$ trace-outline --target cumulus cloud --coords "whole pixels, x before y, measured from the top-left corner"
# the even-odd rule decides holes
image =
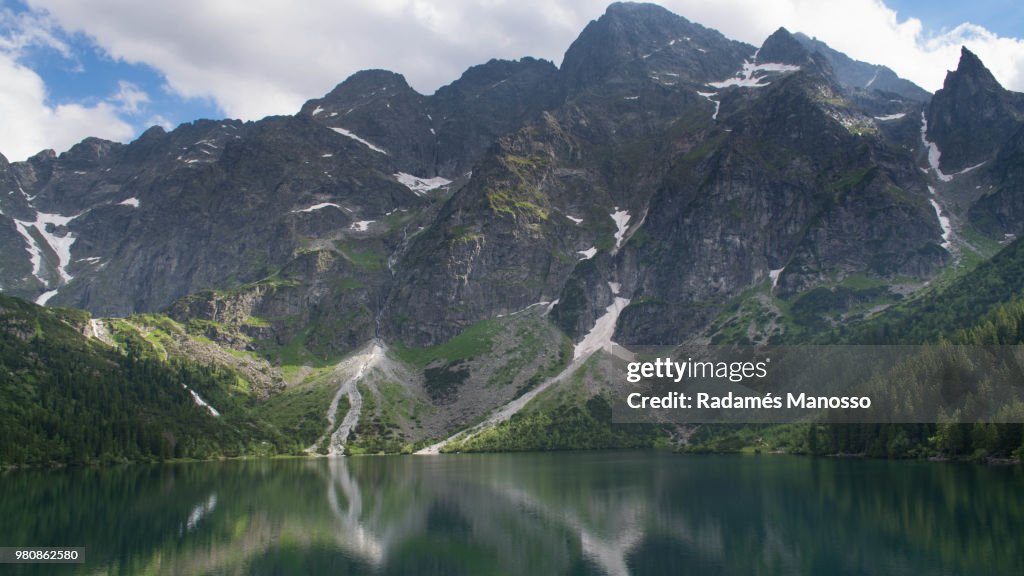
[[[37,73],[18,62],[24,51],[33,46],[45,46],[67,56],[71,55],[70,48],[54,34],[51,24],[36,15],[14,15],[7,10],[0,15],[0,22],[5,32],[0,38],[0,99],[0,151],[10,160],[22,160],[46,148],[65,150],[86,136],[95,136],[123,141],[134,134],[134,129],[118,115],[119,109],[125,106],[136,106],[142,101],[138,90],[129,85],[122,86],[121,101],[116,94],[111,100],[88,104],[74,103],[54,105],[48,104],[44,81]]]
[[[368,68],[385,68],[404,74],[413,87],[426,94],[455,79],[469,66],[497,58],[541,57],[557,62],[588,21],[602,15],[609,0],[385,0],[374,2],[352,0],[240,0],[153,2],[134,0],[28,0],[34,18],[56,23],[68,33],[82,33],[113,58],[150,66],[164,75],[168,89],[184,97],[210,98],[230,117],[255,120],[267,114],[293,114],[304,100],[322,95],[353,72]],[[955,68],[961,43],[977,53],[1006,87],[1024,91],[1024,41],[1002,37],[969,23],[935,34],[925,31],[920,21],[897,14],[878,0],[660,0],[666,8],[736,39],[757,45],[779,26],[814,36],[857,59],[886,65],[929,90],[939,89],[947,69]],[[124,106],[127,101],[122,97],[110,106]]]
[[[65,41],[61,39],[52,20],[44,15],[38,13],[28,12],[16,13],[9,9],[2,9],[0,13],[0,30],[5,31],[0,37],[0,50],[9,54],[19,54],[27,48],[34,46],[44,46],[57,51],[66,58],[73,58],[71,49]]]
[[[141,107],[150,101],[149,95],[133,83],[123,80],[118,82],[118,91],[109,99],[118,106],[120,110],[127,114],[137,114],[141,111]]]
[[[931,33],[925,31],[920,20],[899,15],[879,0],[716,0],[712,3],[699,0],[665,0],[664,5],[674,11],[721,31],[728,36],[757,45],[779,26],[813,36],[856,59],[889,66],[900,75],[931,91],[941,88],[947,70],[956,68],[962,44],[977,54],[1005,87],[1024,92],[1024,39],[1001,37],[975,24],[966,22],[950,30]]]

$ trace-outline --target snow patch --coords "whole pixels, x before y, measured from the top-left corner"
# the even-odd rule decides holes
[[[581,224],[583,220],[582,218],[577,218],[567,214],[565,214],[566,218],[572,221],[577,225]]]
[[[321,154],[320,158],[328,158],[333,157],[333,154],[329,153],[324,153],[326,154]]]
[[[521,309],[511,313],[507,314],[500,314],[495,317],[502,318],[508,316],[514,316],[526,311],[532,308],[539,306],[545,306],[547,311],[551,309],[557,301],[557,299],[555,302],[543,301],[531,304]]]
[[[317,106],[312,112],[311,116],[315,116],[318,114],[322,113],[324,110],[321,106]]]
[[[25,240],[33,268],[33,275],[45,284],[46,281],[43,276],[43,246],[39,245],[36,238],[31,232],[33,228],[43,240],[46,245],[56,254],[58,261],[56,267],[59,277],[65,285],[73,277],[65,270],[71,261],[70,252],[76,238],[68,229],[62,236],[48,230],[48,226],[59,227],[65,226],[78,216],[64,216],[57,214],[37,212],[35,222],[14,220],[16,228]]]
[[[588,260],[592,258],[596,255],[597,251],[596,247],[592,247],[586,250],[576,252],[583,256],[580,260]]]
[[[338,133],[356,141],[364,145],[372,150],[382,154],[388,154],[385,150],[377,146],[347,130],[339,127],[330,127],[330,129]]]
[[[933,170],[940,181],[947,182],[951,181],[954,176],[944,174],[940,168],[940,163],[941,153],[936,144],[927,139],[927,129],[928,127],[926,115],[922,111],[921,139],[928,152],[928,159],[929,167]]]
[[[715,109],[711,119],[716,120],[720,109],[720,101],[712,99],[712,95],[713,96],[717,94],[713,92],[697,92],[697,94],[705,98],[711,102],[715,104]]]
[[[613,303],[606,308],[606,313],[597,320],[594,326],[575,348],[574,353],[574,360],[591,354],[602,349],[610,351],[616,344],[611,340],[614,333],[617,320],[623,309],[629,304],[630,300],[625,298],[616,297]]]
[[[369,221],[358,221],[353,223],[350,227],[350,229],[355,231],[364,232],[368,230],[370,224],[376,222],[371,220]]]
[[[451,180],[440,177],[428,178],[423,178],[403,172],[393,174],[393,177],[400,183],[408,188],[417,195],[421,196],[432,190],[446,186],[451,184]]]
[[[639,98],[639,96],[626,96],[622,99],[627,100],[638,100]]]
[[[779,278],[785,267],[769,271],[769,277],[771,281],[772,289],[776,288]]]
[[[135,197],[131,197],[117,204],[120,205],[129,206],[137,209],[140,205],[140,201]]]
[[[625,210],[619,210],[616,206],[610,216],[615,221],[617,228],[617,232],[615,233],[616,249],[620,248],[624,238],[625,233],[627,229],[630,218],[629,212]]]
[[[621,289],[621,284],[616,282],[612,282],[610,281],[609,280],[608,285],[613,294],[614,295],[618,295],[620,293]]]
[[[900,119],[905,117],[907,113],[898,113],[894,114],[881,116],[875,116],[874,119],[881,121],[891,121]]]
[[[35,299],[35,303],[41,306],[45,306],[48,301],[49,300],[58,293],[58,290],[50,290],[45,292]]]
[[[952,247],[952,241],[953,233],[949,217],[942,215],[942,209],[936,199],[936,194],[934,188],[929,185],[928,189],[931,195],[929,200],[935,212],[941,228],[943,241],[941,246],[949,252]]]
[[[984,161],[976,165],[966,168],[956,173],[955,175],[962,175],[972,171],[984,165],[987,161]]]
[[[865,88],[870,88],[873,84],[877,79],[879,72],[877,68],[875,72],[875,73],[865,86]]]
[[[735,77],[727,79],[722,81],[709,83],[709,85],[718,88],[724,88],[732,86],[757,88],[766,86],[770,84],[769,82],[761,83],[764,74],[757,75],[757,73],[777,72],[778,73],[791,72],[800,70],[800,66],[777,63],[772,63],[756,64],[750,61],[745,61],[742,68]]]
[[[329,207],[333,207],[338,209],[342,209],[340,206],[334,203],[325,202],[311,206],[307,208],[295,210],[292,210],[292,213],[308,213],[325,208]]]

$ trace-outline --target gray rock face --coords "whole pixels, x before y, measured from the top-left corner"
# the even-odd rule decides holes
[[[936,93],[928,107],[928,136],[941,150],[941,168],[947,173],[954,173],[992,158],[994,154],[1024,123],[1024,96],[1005,90],[996,80],[976,55],[963,47],[957,69],[947,74],[943,88]]]
[[[324,354],[346,351],[373,335],[418,346],[443,342],[478,321],[557,299],[549,317],[572,338],[582,338],[617,296],[632,300],[619,319],[616,342],[674,343],[697,334],[725,305],[753,286],[786,298],[857,275],[881,284],[908,278],[924,281],[950,261],[921,166],[920,117],[928,94],[882,67],[856,62],[814,40],[779,29],[757,50],[652,5],[614,4],[570,46],[560,69],[542,60],[489,61],[429,96],[417,94],[398,73],[376,70],[357,73],[294,115],[252,122],[198,120],[167,133],[155,127],[127,146],[89,138],[62,155],[43,152],[25,162],[0,164],[0,290],[109,316],[168,309],[178,320],[204,319],[217,337],[241,348],[301,341]],[[929,135],[941,147],[944,171],[992,159],[978,174],[993,190],[966,200],[971,220],[992,234],[1019,231],[1023,219],[1019,96],[1000,88],[968,52],[928,109]]]
[[[405,172],[425,177],[442,176],[453,179],[467,172],[497,137],[513,130],[542,111],[557,104],[557,69],[552,63],[531,58],[518,61],[492,60],[488,63],[470,68],[456,81],[439,89],[434,95],[424,96],[415,92],[400,74],[377,70],[356,73],[323,98],[306,102],[300,113],[324,125],[345,128],[371,141],[388,143],[387,152]]]
[[[1008,234],[1017,237],[1024,235],[1024,126],[1022,126],[999,151],[989,166],[982,168],[980,182],[977,186],[985,188],[984,192],[970,208],[969,218],[980,230],[999,240],[1006,240]]]
[[[663,84],[692,83],[698,85],[728,77],[738,69],[743,60],[754,53],[754,47],[728,39],[718,32],[693,23],[658,6],[649,4],[613,3],[604,15],[587,26],[566,52],[560,71],[565,93],[571,95],[591,89],[605,90],[626,83],[645,83],[657,76]]]

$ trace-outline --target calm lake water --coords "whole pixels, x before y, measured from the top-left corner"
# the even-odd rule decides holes
[[[0,573],[219,574],[753,574],[1024,574],[1024,471],[1019,467],[994,468],[966,465],[779,457],[683,456],[654,451],[246,461],[55,471],[10,472],[0,476],[0,546],[87,546],[86,565],[44,566],[0,565]]]

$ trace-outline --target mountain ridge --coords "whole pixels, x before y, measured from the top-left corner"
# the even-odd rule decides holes
[[[854,61],[816,41],[780,27],[757,49],[652,5],[614,4],[572,43],[561,66],[530,58],[482,63],[431,95],[417,94],[399,74],[382,70],[360,71],[291,115],[251,122],[199,120],[167,132],[153,127],[128,145],[88,138],[61,155],[46,150],[24,162],[0,162],[0,291],[44,304],[85,308],[97,316],[120,317],[159,344],[180,340],[182,349],[216,345],[216,357],[253,356],[290,391],[312,387],[320,394],[349,372],[340,363],[374,343],[416,361],[393,377],[411,385],[398,389],[377,372],[371,392],[345,383],[347,393],[374,394],[376,439],[390,447],[452,432],[525,393],[567,362],[563,338],[584,356],[623,346],[717,341],[776,342],[852,322],[928,292],[986,260],[1024,229],[1024,207],[1019,203],[1021,135],[1015,108],[1021,96],[991,83],[981,62],[965,53],[961,67],[930,100],[883,67]],[[975,92],[996,103],[981,120],[970,113]],[[959,147],[953,133],[981,134],[981,147]],[[382,396],[387,392],[412,411],[398,419]],[[167,320],[130,320],[132,314],[167,313]]]

